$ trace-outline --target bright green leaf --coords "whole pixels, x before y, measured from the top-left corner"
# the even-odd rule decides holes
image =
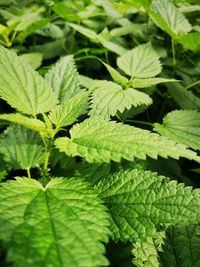
[[[51,121],[53,123],[58,127],[66,126],[74,123],[79,116],[85,112],[87,107],[88,93],[86,92],[87,93],[82,93],[74,96],[71,98],[65,100],[62,104],[58,106],[49,114],[49,118]]]
[[[54,178],[45,186],[36,180],[25,178],[17,178],[16,181],[12,181],[1,184],[0,191],[0,224],[1,230],[0,237],[10,245],[8,255],[8,259],[15,262],[15,267],[20,267],[24,266],[29,267],[43,266],[54,267],[71,267],[86,266],[88,267],[107,266],[108,262],[103,255],[105,249],[101,241],[107,242],[108,226],[108,222],[105,208],[101,203],[93,189],[88,186],[83,180],[77,178],[71,179]]]
[[[124,71],[127,75],[131,76],[131,78],[149,78],[153,77],[157,75],[161,72],[161,66],[158,55],[152,47],[150,43],[140,45],[133,49],[125,53],[120,57],[117,58],[117,63],[118,67]]]
[[[126,85],[128,83],[128,79],[123,76],[117,71],[114,68],[107,64],[103,62],[102,62],[107,69],[114,81],[115,82],[122,85]]]
[[[10,121],[8,122],[10,122],[19,124],[23,126],[31,129],[35,131],[42,132],[44,132],[46,129],[45,123],[38,119],[36,119],[30,118],[23,115],[19,113],[11,113],[9,114],[0,114],[0,120]]]
[[[60,59],[50,70],[46,75],[45,78],[46,80],[48,85],[52,88],[60,102],[62,103],[65,99],[69,98],[79,93],[80,91],[78,79],[78,73],[72,56],[65,56]]]
[[[67,24],[75,30],[82,34],[93,41],[93,42],[97,42],[98,43],[99,41],[99,37],[97,33],[96,35],[96,32],[80,25],[78,25],[73,23],[69,23]]]
[[[191,31],[192,29],[191,25],[181,12],[180,12],[172,2],[171,0],[153,0],[151,4],[150,16],[154,21],[157,25],[173,37],[177,37],[175,36],[182,33],[187,33]]]
[[[40,53],[26,53],[28,54],[23,54],[19,56],[21,59],[25,61],[29,64],[30,64],[33,69],[36,69],[40,67],[42,63],[42,61],[43,55]]]
[[[200,32],[193,32],[186,35],[182,36],[177,40],[182,44],[185,49],[188,49],[194,52],[199,52],[200,50]]]
[[[91,105],[91,109],[92,108],[88,115],[95,116],[100,116],[106,118],[108,118],[117,114],[117,111],[120,111],[122,113],[125,109],[129,109],[133,106],[136,107],[143,104],[148,105],[152,104],[152,100],[148,95],[144,93],[131,88],[130,88],[123,90],[122,87],[114,83],[110,82],[105,82],[105,84],[102,84],[102,88],[100,88],[94,91],[92,95]]]
[[[148,87],[162,83],[177,82],[178,82],[177,80],[173,79],[160,78],[158,77],[159,78],[155,78],[141,79],[134,79],[130,81],[129,82],[130,86],[132,86],[134,88],[144,88]]]
[[[62,137],[55,140],[55,144],[58,149],[70,156],[80,156],[84,158],[89,162],[108,162],[112,160],[118,162],[123,158],[131,161],[135,158],[146,159],[146,155],[156,159],[158,155],[165,158],[169,156],[173,158],[185,157],[189,159],[193,159],[199,162],[200,160],[196,153],[188,149],[183,145],[177,144],[173,141],[154,133],[149,132],[149,131],[115,122],[91,117],[80,124],[76,124],[70,131],[71,138],[66,137]]]
[[[133,254],[135,258],[133,259],[133,263],[138,267],[158,267],[160,266],[158,258],[158,250],[161,250],[161,245],[163,242],[164,233],[160,232],[162,233],[158,233],[158,237],[154,239],[155,238],[148,237],[147,236],[146,241],[139,241],[134,244]]]
[[[21,59],[13,52],[1,46],[0,49],[0,97],[5,100],[13,107],[24,113],[34,115],[52,110],[56,103],[56,99],[52,91],[47,85],[42,77],[36,72],[31,68],[31,66]]]

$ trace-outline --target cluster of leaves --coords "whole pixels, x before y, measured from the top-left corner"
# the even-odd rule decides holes
[[[0,133],[0,261],[2,267],[68,267],[122,266],[153,267],[163,266],[199,267],[200,229],[200,184],[198,180],[200,157],[198,153],[200,149],[200,94],[198,90],[200,71],[199,59],[200,43],[199,13],[200,7],[196,0],[179,1],[165,0],[131,0],[115,1],[109,0],[85,1],[61,0],[63,1],[2,0],[0,4]]]

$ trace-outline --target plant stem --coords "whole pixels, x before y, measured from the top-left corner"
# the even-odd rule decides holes
[[[97,59],[98,61],[98,57],[90,55],[86,56],[80,57],[79,58],[75,58],[75,61],[79,61],[87,59]]]
[[[188,89],[197,85],[200,84],[200,80],[197,81],[191,84],[184,88],[187,89]]]
[[[48,167],[50,155],[51,149],[51,140],[50,140],[46,138],[44,138],[41,134],[41,137],[43,141],[45,148],[45,153],[44,162],[43,169],[44,173],[48,173]]]
[[[175,68],[176,63],[176,59],[175,46],[174,41],[175,40],[171,39],[172,48],[173,60],[173,64]]]
[[[28,178],[32,179],[31,178],[31,175],[29,166],[26,170],[27,172]]]
[[[45,158],[44,162],[43,169],[45,172],[48,172],[48,166],[50,155],[50,150],[46,149],[45,154]]]
[[[146,125],[153,127],[153,123],[143,121],[128,119],[126,119],[125,122],[129,122],[141,124]]]

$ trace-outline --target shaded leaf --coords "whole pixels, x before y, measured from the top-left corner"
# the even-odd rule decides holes
[[[162,225],[193,223],[198,221],[200,216],[200,203],[199,199],[200,195],[200,190],[194,190],[190,187],[186,187],[182,184],[178,184],[174,181],[169,181],[169,179],[163,176],[159,176],[155,173],[149,171],[145,171],[141,169],[135,169],[135,170],[116,173],[111,176],[106,177],[95,186],[99,193],[99,197],[102,198],[105,204],[108,208],[111,215],[111,228],[113,240],[131,241],[135,242],[142,239],[146,239],[147,236],[157,237],[156,228]]]
[[[5,161],[9,163],[10,166],[14,169],[29,169],[33,167],[37,167],[44,162],[44,148],[40,136],[36,133],[31,130],[22,127],[18,125],[14,125],[16,126],[9,127],[4,133],[0,135],[0,140],[1,152]]]
[[[178,110],[168,113],[163,119],[163,124],[155,123],[154,126],[154,130],[160,134],[169,138],[177,142],[177,143],[181,143],[185,145],[194,149],[200,149],[200,113],[194,110]]]

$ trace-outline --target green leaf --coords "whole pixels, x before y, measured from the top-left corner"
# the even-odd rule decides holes
[[[60,59],[50,70],[46,75],[45,78],[47,82],[48,85],[52,88],[60,102],[62,103],[64,100],[69,98],[79,93],[80,89],[78,79],[78,73],[72,56],[65,56]]]
[[[177,40],[183,45],[183,47],[186,49],[188,49],[196,53],[200,51],[200,32],[193,32],[186,35],[182,36]]]
[[[56,99],[54,95],[41,76],[31,68],[31,66],[21,59],[13,52],[1,46],[0,47],[0,97],[5,100],[13,107],[24,113],[33,115],[34,116],[39,113],[47,112],[53,109],[56,103]]]
[[[170,86],[167,86],[169,92],[172,97],[182,109],[189,109],[200,110],[200,98],[196,96],[190,91],[185,88],[180,84],[170,84]]]
[[[80,85],[84,87],[85,88],[89,89],[90,93],[91,92],[99,88],[104,88],[105,86],[110,87],[119,88],[119,85],[115,84],[115,83],[110,81],[104,80],[93,79],[86,76],[80,75],[79,76],[79,81]]]
[[[15,262],[15,267],[20,267],[24,266],[29,267],[43,266],[56,267],[71,267],[86,266],[88,267],[107,266],[108,262],[103,255],[105,249],[101,241],[107,242],[108,229],[107,228],[108,222],[105,208],[97,197],[93,189],[88,186],[83,180],[76,178],[67,179],[57,178],[52,179],[45,187],[36,180],[18,177],[15,181],[6,182],[1,184],[0,193],[0,223],[1,231],[0,236],[4,241],[9,243],[8,259]]]
[[[99,43],[97,42],[99,42],[99,38],[98,34],[94,31],[80,25],[78,25],[73,23],[69,23],[67,24],[75,30],[82,34],[86,37],[90,39],[91,39],[91,41]]]
[[[23,115],[19,113],[11,113],[9,114],[0,114],[0,120],[10,121],[8,122],[10,122],[19,124],[23,126],[31,129],[35,131],[41,132],[45,132],[46,128],[45,124],[41,120],[37,119],[30,118]]]
[[[124,48],[125,47],[120,46],[112,41],[103,40],[105,39],[99,37],[99,40],[102,45],[110,51],[111,51],[117,54],[118,55],[122,55],[128,50]]]
[[[161,72],[161,66],[158,55],[152,47],[150,43],[140,45],[133,49],[128,51],[122,55],[123,56],[117,58],[117,64],[119,68],[123,70],[126,74],[131,76],[131,78],[150,78],[155,76]]]
[[[160,77],[156,78],[140,79],[133,79],[129,81],[130,86],[132,86],[134,88],[144,88],[148,87],[162,83],[177,82],[179,81],[174,79],[158,78]]]
[[[119,84],[123,86],[127,84],[128,83],[128,79],[123,76],[117,71],[114,68],[107,64],[102,61],[101,61],[107,69],[114,81]]]
[[[37,167],[44,162],[44,148],[40,136],[36,133],[29,129],[24,128],[18,125],[14,125],[16,126],[9,127],[4,133],[0,135],[0,140],[1,152],[4,156],[4,160],[9,163],[13,169],[29,169],[33,167]]]
[[[28,62],[26,63],[30,64],[33,69],[36,69],[40,67],[42,63],[43,55],[40,53],[26,53],[28,54],[23,54],[19,56],[22,60]]]
[[[199,267],[200,265],[199,251],[200,249],[200,226],[199,224],[193,225],[195,224],[190,224],[192,225],[170,227],[167,232],[166,235],[166,239],[163,248],[163,253],[160,253],[161,263],[160,267],[166,267],[170,266],[177,267],[181,266],[182,267]]]
[[[163,239],[164,235],[161,231],[161,233],[158,233],[158,237],[155,239],[148,237],[147,236],[146,241],[139,241],[134,244],[133,255],[136,257],[133,259],[133,263],[138,267],[158,267],[160,266],[158,258],[158,250],[162,249],[160,247],[163,242]]]
[[[67,52],[65,50],[65,38],[61,38],[63,39],[58,39],[54,41],[45,42],[45,43],[41,45],[33,46],[32,49],[33,51],[38,52],[43,54],[43,59],[51,59],[57,56],[61,56],[59,55],[63,53],[63,52]]]
[[[107,176],[96,185],[95,188],[99,193],[99,197],[102,198],[105,204],[108,208],[111,215],[111,229],[114,240],[131,241],[135,242],[141,239],[146,239],[147,236],[153,237],[157,237],[156,228],[162,225],[193,223],[198,221],[200,217],[200,190],[192,190],[191,187],[186,187],[182,184],[178,184],[174,181],[169,181],[169,179],[163,176],[159,176],[155,173],[149,171],[145,171],[141,169],[135,169],[135,170],[116,173],[111,176]]]
[[[49,23],[50,19],[51,18],[41,18],[41,19],[37,21],[31,25],[25,30],[24,31],[20,31],[18,35],[17,35],[15,39],[16,39],[17,42],[23,43],[28,36],[34,33],[38,30],[40,29]]]
[[[181,143],[185,145],[194,149],[200,149],[200,113],[194,110],[177,110],[169,113],[163,118],[163,124],[155,123],[154,126],[154,130],[160,134],[177,142],[177,143]]]
[[[77,170],[78,172],[78,176],[82,177],[83,178],[87,181],[88,181],[93,185],[94,185],[98,182],[104,177],[110,174],[111,169],[111,165],[110,164],[100,163],[92,164],[84,161],[80,163]],[[66,159],[66,156],[65,157]]]
[[[62,137],[55,140],[55,144],[58,149],[70,156],[80,156],[84,158],[89,162],[108,162],[112,160],[118,162],[123,158],[131,161],[135,158],[146,159],[146,155],[156,159],[158,155],[165,158],[169,156],[173,158],[185,157],[189,159],[193,159],[199,162],[199,158],[196,153],[188,149],[183,145],[177,144],[173,141],[149,131],[115,122],[91,117],[80,124],[76,124],[70,131],[71,138],[66,137]]]
[[[170,35],[173,37],[176,37],[176,35],[184,33],[185,34],[191,31],[192,27],[188,21],[184,16],[175,6],[170,0],[153,0],[151,6],[150,15],[153,20],[159,27],[165,31]]]
[[[136,107],[143,104],[148,105],[152,104],[152,99],[146,94],[142,92],[140,92],[134,89],[130,88],[123,90],[124,89],[120,86],[114,83],[110,82],[106,82],[100,86],[103,86],[92,93],[91,108],[92,108],[88,115],[95,116],[100,116],[106,118],[108,118],[117,114],[117,111],[120,111],[122,113],[125,109],[129,109],[133,106]]]
[[[60,127],[70,125],[74,123],[79,116],[85,112],[87,107],[88,94],[89,93],[85,92],[74,96],[71,98],[65,100],[62,104],[58,106],[49,114],[49,118],[53,124],[54,124],[58,127]]]
[[[103,35],[104,34],[98,34],[94,31],[83,26],[72,23],[68,23],[69,26],[91,40],[92,42],[96,43],[100,43],[106,48],[111,51],[115,52],[116,54],[120,55],[126,52],[126,49],[113,42],[106,39]]]

